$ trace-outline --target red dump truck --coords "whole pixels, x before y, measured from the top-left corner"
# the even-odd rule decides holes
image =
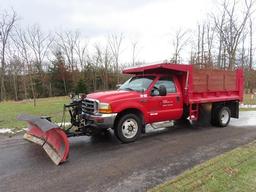
[[[27,121],[29,125],[28,130],[24,136],[25,139],[41,145],[56,165],[68,159],[69,147],[68,137],[85,135],[89,136],[109,129],[113,129],[114,133],[119,140],[124,143],[132,142],[139,138],[142,133],[145,133],[146,125],[150,124],[155,128],[166,126],[171,122],[183,119],[188,119],[195,122],[204,116],[200,116],[200,111],[205,110],[209,112],[210,116],[209,121],[215,126],[220,127],[224,127],[228,125],[231,118],[239,118],[239,104],[243,99],[243,69],[238,69],[233,71],[216,69],[200,69],[193,65],[174,64],[166,63],[161,63],[130,68],[123,70],[123,74],[128,74],[133,76],[118,88],[118,90],[92,93],[78,99],[74,99],[69,105],[65,105],[64,110],[69,111],[70,116],[71,127],[67,128],[61,127],[51,122],[50,118],[25,115],[20,115],[18,119]]]

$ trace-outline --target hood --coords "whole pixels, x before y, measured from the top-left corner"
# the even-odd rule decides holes
[[[135,97],[139,97],[141,93],[134,91],[116,90],[114,91],[108,91],[92,93],[87,95],[87,98],[90,98],[99,100],[100,102],[104,102],[109,103],[115,101],[126,99],[134,98]]]

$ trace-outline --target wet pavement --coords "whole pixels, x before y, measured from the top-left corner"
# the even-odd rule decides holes
[[[189,168],[195,165],[236,147],[250,142],[256,139],[256,112],[242,112],[239,120],[232,119],[230,125],[225,128],[217,128],[209,126],[185,126],[175,127],[156,133],[148,133],[135,143],[127,144],[120,144],[110,132],[107,136],[93,137],[79,137],[70,139],[70,152],[69,161],[59,166],[55,166],[41,148],[22,139],[21,135],[16,136],[11,138],[0,136],[0,191],[38,191],[36,192],[46,191],[118,191],[126,192],[131,191],[144,191],[154,186],[172,178]]]

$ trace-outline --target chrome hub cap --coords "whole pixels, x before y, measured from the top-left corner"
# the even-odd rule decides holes
[[[138,126],[137,122],[133,119],[128,119],[124,121],[122,125],[122,133],[124,137],[130,139],[136,136],[136,135],[138,131]]]
[[[229,118],[229,114],[227,110],[223,110],[221,114],[221,120],[222,124],[226,124],[228,122]]]

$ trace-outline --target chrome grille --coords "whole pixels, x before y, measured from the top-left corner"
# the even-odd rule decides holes
[[[84,99],[82,102],[82,110],[84,113],[88,113],[91,114],[96,113],[97,109],[97,102],[95,100],[89,99]]]

